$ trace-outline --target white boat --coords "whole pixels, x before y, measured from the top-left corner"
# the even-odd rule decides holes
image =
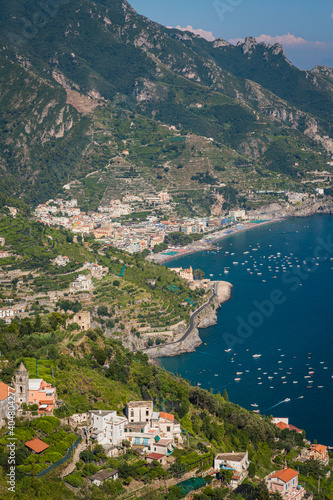
[[[285,402],[289,402],[290,400],[290,398],[287,398],[283,401]]]
[[[240,263],[236,262],[233,262],[233,265],[238,265]]]
[[[251,357],[255,358],[259,358],[263,355],[259,354],[255,354]]]
[[[240,375],[244,373],[242,372],[236,372],[236,375]]]
[[[258,407],[258,404],[251,404],[252,407]]]
[[[230,349],[225,350],[225,352],[230,352],[231,351],[231,347]]]
[[[233,380],[238,381],[242,380],[240,379],[242,378],[236,378]]]

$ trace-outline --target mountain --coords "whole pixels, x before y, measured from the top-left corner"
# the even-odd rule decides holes
[[[279,187],[300,186],[308,171],[327,170],[327,155],[333,153],[331,116],[333,109],[333,81],[331,68],[319,67],[311,71],[300,71],[288,61],[281,46],[260,44],[250,37],[236,47],[221,39],[209,42],[192,33],[166,28],[138,14],[125,0],[65,0],[36,4],[31,0],[3,0],[0,21],[0,80],[1,128],[0,161],[2,190],[34,204],[56,195],[66,183],[76,184],[81,206],[93,208],[126,190],[143,192],[168,188],[179,200],[192,189],[191,202],[209,211],[216,198],[216,186],[222,182],[228,185],[237,183],[240,194],[250,186],[254,189],[267,189],[275,185],[279,175]]]

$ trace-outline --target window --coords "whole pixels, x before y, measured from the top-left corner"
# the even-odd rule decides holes
[[[145,432],[144,431],[143,427],[142,429],[141,427],[141,433]]]
[[[146,416],[149,416],[149,410],[146,410]]]
[[[34,393],[31,393],[32,398],[34,395]]]
[[[167,432],[170,432],[170,426],[167,426]]]
[[[20,391],[22,394],[23,390],[22,386],[20,386],[20,387]]]

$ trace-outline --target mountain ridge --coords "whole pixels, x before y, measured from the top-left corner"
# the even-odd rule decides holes
[[[305,72],[298,69],[287,60],[282,46],[259,43],[251,36],[235,47],[222,39],[210,42],[192,33],[164,27],[136,13],[128,2],[78,0],[54,2],[55,10],[41,5],[37,8],[32,0],[10,2],[5,0],[0,25],[0,32],[3,48],[3,65],[10,60],[15,68],[12,79],[18,78],[14,73],[33,73],[35,81],[35,92],[25,87],[26,102],[40,101],[39,93],[49,93],[49,101],[42,110],[19,108],[21,129],[13,127],[10,106],[19,100],[21,89],[19,85],[12,86],[13,100],[5,104],[4,121],[11,123],[0,154],[0,162],[5,173],[2,183],[4,188],[16,177],[15,192],[35,203],[48,197],[68,181],[82,178],[94,169],[89,152],[93,150],[100,170],[106,167],[112,157],[117,157],[121,151],[120,142],[109,134],[117,114],[132,114],[135,125],[153,119],[160,130],[161,125],[173,126],[187,134],[212,137],[227,155],[243,156],[258,163],[258,171],[266,170],[269,178],[270,164],[264,154],[279,137],[290,136],[295,164],[303,149],[310,152],[307,156],[333,154],[332,126],[330,120],[333,104],[332,70],[320,68]],[[150,180],[157,175],[144,162],[143,152],[136,148],[135,157],[130,155],[129,161],[140,164]],[[102,134],[110,139],[97,151],[94,136]],[[292,161],[284,159],[282,175],[291,173]],[[51,136],[43,126],[42,113],[49,115]],[[155,181],[156,188],[171,185],[166,174],[160,183]],[[224,177],[216,172],[207,160],[208,169],[222,182]],[[39,116],[35,130],[31,125],[35,113]],[[180,187],[185,189],[193,173],[189,170],[187,180]],[[96,124],[103,113],[103,123],[96,132]],[[47,113],[46,109],[55,109],[54,102],[59,113]],[[122,141],[132,141],[131,136],[122,135]],[[6,148],[10,150],[11,165],[5,152]],[[49,166],[44,168],[45,155],[49,160]],[[5,79],[1,84],[0,90],[7,88]],[[283,145],[285,159],[290,156]],[[7,136],[16,130],[13,140]],[[318,164],[319,169],[325,168],[323,161]],[[50,149],[42,156],[41,150]],[[175,172],[175,183],[180,180]],[[4,89],[0,95],[3,104]],[[223,153],[219,160],[225,161]]]

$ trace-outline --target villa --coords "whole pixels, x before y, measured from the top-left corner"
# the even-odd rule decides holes
[[[285,468],[285,469],[269,474],[265,479],[266,484],[268,488],[271,493],[279,492],[284,500],[299,500],[303,498],[306,494],[306,490],[302,486],[298,484],[298,477],[299,473],[291,468]]]

